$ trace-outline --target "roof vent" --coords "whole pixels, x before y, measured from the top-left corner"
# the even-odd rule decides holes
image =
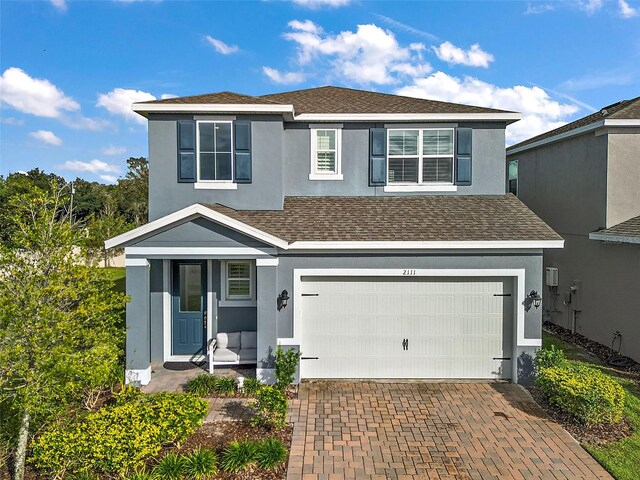
[[[607,109],[605,108],[603,108],[600,113],[601,113],[602,116],[606,116],[609,113]]]

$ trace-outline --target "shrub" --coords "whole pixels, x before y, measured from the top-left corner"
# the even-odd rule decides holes
[[[287,455],[287,448],[277,439],[271,438],[260,442],[256,457],[258,466],[263,469],[268,470],[275,470],[280,465],[286,461]]]
[[[236,391],[236,382],[235,378],[231,377],[217,377],[217,382],[215,388],[216,393],[226,396],[229,395],[233,395]]]
[[[216,453],[212,450],[199,448],[184,457],[183,471],[187,478],[196,480],[205,479],[217,473],[217,458]]]
[[[624,390],[616,380],[596,369],[581,364],[565,362],[559,366],[539,368],[538,372],[537,383],[551,404],[572,415],[579,421],[586,424],[613,423],[620,421],[623,413],[625,397]]]
[[[255,396],[260,389],[263,385],[260,380],[254,377],[245,378],[243,386],[244,393],[250,396]]]
[[[74,474],[91,472],[95,473],[124,474],[143,465],[145,460],[158,454],[164,444],[179,443],[196,430],[208,411],[208,403],[191,394],[161,393],[152,395],[140,395],[137,400],[118,404],[119,398],[114,406],[106,406],[95,413],[89,413],[69,423],[57,423],[48,428],[33,443],[32,458],[35,465],[53,475],[61,476],[66,473]]]
[[[543,368],[548,368],[560,366],[565,363],[566,359],[565,360],[564,350],[558,349],[552,344],[549,348],[542,349],[536,352],[535,359],[535,364],[538,369]]]
[[[275,357],[275,366],[276,386],[282,390],[286,389],[294,380],[294,375],[295,375],[301,354],[299,351],[292,349],[283,350],[280,345],[278,345]]]
[[[256,394],[256,401],[249,405],[256,411],[256,415],[252,420],[253,426],[264,426],[268,428],[273,428],[277,429],[282,428],[286,425],[286,419],[288,402],[284,392],[275,386],[263,386]]]
[[[256,463],[257,458],[258,446],[257,442],[246,440],[240,441],[232,441],[225,449],[222,455],[221,466],[224,471],[233,473],[241,471]]]
[[[184,458],[175,452],[170,452],[162,458],[158,464],[153,468],[153,477],[164,480],[179,480],[183,477],[184,463]]]
[[[217,384],[217,377],[211,374],[207,373],[203,373],[188,381],[188,382],[185,388],[186,391],[195,394],[199,396],[205,396],[210,394],[214,392],[216,388]]]
[[[156,478],[154,474],[146,471],[143,469],[137,469],[131,474],[126,477],[125,476],[126,480],[156,480]]]

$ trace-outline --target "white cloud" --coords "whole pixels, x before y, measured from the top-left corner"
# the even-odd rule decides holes
[[[79,104],[46,79],[34,79],[21,69],[16,67],[9,67],[0,78],[0,100],[6,104],[21,112],[43,117],[56,118],[60,117],[63,111],[76,111],[80,108]]]
[[[566,118],[578,111],[578,107],[570,104],[563,104],[553,99],[541,88],[520,86],[502,87],[468,76],[462,78],[450,76],[443,72],[436,72],[428,77],[414,80],[413,84],[397,89],[397,94],[424,98],[515,111],[523,114],[523,119],[507,128],[507,140],[509,144],[515,143],[560,126],[564,124]]]
[[[81,115],[68,116],[61,116],[59,120],[67,127],[79,130],[102,131],[108,128],[112,125],[108,120],[92,118]]]
[[[636,74],[628,69],[624,68],[618,68],[605,71],[584,74],[583,76],[569,79],[562,83],[560,87],[565,90],[576,91],[591,90],[611,86],[627,85],[634,82]]]
[[[98,100],[96,106],[102,107],[114,115],[118,115],[141,124],[146,124],[146,119],[134,112],[131,108],[132,103],[155,100],[155,96],[147,92],[130,89],[117,88],[107,93],[98,95]]]
[[[289,72],[283,73],[273,68],[267,66],[263,66],[263,73],[270,79],[275,83],[282,84],[293,84],[302,82],[305,78],[305,74],[301,72]]]
[[[15,118],[16,117],[3,117],[1,121],[5,124],[10,125],[17,126],[21,126],[25,124],[24,120]]]
[[[324,7],[335,8],[349,5],[351,2],[351,0],[292,0],[294,4],[296,4],[307,8],[314,9],[318,9]]]
[[[618,0],[619,11],[620,15],[624,18],[632,18],[640,15],[640,11],[637,9],[632,7],[624,0]]]
[[[167,99],[178,98],[178,96],[173,94],[169,94],[165,93],[166,94],[161,94],[160,98],[163,99]]]
[[[412,34],[418,36],[420,36],[432,41],[438,41],[439,39],[437,36],[429,32],[422,30],[416,28],[398,21],[390,17],[383,15],[379,14],[375,14],[379,19],[391,26]]]
[[[488,68],[490,62],[494,61],[493,55],[482,50],[480,46],[477,44],[472,45],[470,49],[466,51],[463,49],[456,46],[449,41],[445,41],[438,47],[432,47],[438,58],[452,65],[459,64],[468,66]]]
[[[61,146],[63,143],[62,139],[56,136],[53,132],[45,130],[37,130],[39,131],[30,132],[29,135],[33,138],[43,143],[55,146]]]
[[[229,45],[218,39],[214,38],[207,34],[204,38],[211,45],[212,45],[217,52],[224,55],[228,55],[239,51],[239,47],[236,45]]]
[[[123,154],[127,151],[125,147],[120,147],[111,145],[107,147],[106,147],[102,150],[102,154],[110,156]]]
[[[532,15],[541,14],[555,10],[555,5],[548,3],[540,3],[536,2],[535,4],[529,2],[527,6],[527,10],[525,11],[525,15]]]
[[[99,178],[109,183],[114,183],[117,181],[117,177],[112,175],[99,175]]]
[[[292,31],[284,34],[284,38],[295,43],[298,49],[298,62],[302,65],[312,65],[324,73],[328,72],[335,77],[359,84],[389,84],[397,82],[401,76],[412,70],[406,66],[411,64],[414,69],[425,72],[431,69],[428,63],[422,61],[422,44],[413,44],[409,48],[400,46],[393,33],[372,24],[358,25],[356,32],[344,31],[335,35],[325,33],[320,26],[309,21],[302,22],[294,20],[288,23]],[[329,62],[328,66],[320,66],[323,58]]]
[[[579,8],[586,12],[588,14],[593,14],[602,8],[603,4],[603,0],[581,0],[579,3]]]
[[[67,5],[65,0],[50,0],[51,4],[58,10],[63,12],[67,10]]]
[[[69,160],[60,165],[55,166],[62,170],[66,170],[78,172],[87,172],[96,174],[113,173],[120,173],[120,167],[116,165],[112,165],[97,159],[93,159],[92,161],[86,162],[78,160]]]

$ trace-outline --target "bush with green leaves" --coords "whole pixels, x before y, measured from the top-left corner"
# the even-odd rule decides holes
[[[183,456],[171,451],[163,457],[155,466],[152,473],[155,478],[165,480],[181,480],[183,477],[185,460]]]
[[[257,414],[251,419],[253,426],[263,426],[270,429],[278,429],[282,428],[286,425],[286,421],[288,402],[287,398],[284,392],[275,386],[264,386],[256,393],[256,402],[252,402],[250,406]]]
[[[259,443],[256,458],[257,463],[259,467],[265,470],[275,470],[287,460],[287,450],[282,442],[275,438],[269,438]]]
[[[32,461],[38,468],[52,475],[88,473],[124,474],[142,466],[147,459],[158,454],[163,445],[180,443],[200,426],[208,410],[208,403],[194,395],[173,393],[161,393],[152,395],[143,395],[131,401],[125,402],[118,396],[115,405],[104,407],[97,412],[84,415],[68,423],[56,423],[43,432],[32,444]],[[131,396],[131,392],[127,391],[121,395]]]
[[[587,425],[619,422],[622,418],[625,400],[625,394],[621,385],[613,378],[594,368],[577,363],[567,361],[557,366],[539,368],[536,382],[550,403],[571,415],[579,421]]]
[[[217,473],[217,456],[214,450],[199,448],[184,456],[183,467],[183,472],[188,479],[199,480],[208,478]]]
[[[276,386],[283,390],[293,383],[295,374],[297,370],[298,365],[301,354],[302,353],[292,348],[285,350],[278,344],[275,357],[275,366]]]
[[[545,348],[537,351],[535,357],[535,364],[538,369],[543,368],[548,368],[560,366],[565,363],[566,360],[565,355],[563,350],[556,348],[553,344],[549,348]]]
[[[255,396],[257,393],[263,386],[262,382],[258,379],[254,377],[247,377],[244,381],[243,386],[243,390],[246,395],[251,396]]]
[[[242,471],[255,464],[257,460],[258,446],[259,446],[257,442],[249,440],[242,440],[240,441],[233,441],[229,443],[222,453],[221,463],[221,467],[224,471],[234,473]]]
[[[221,395],[225,396],[229,396],[235,394],[237,388],[236,383],[236,379],[232,377],[226,377],[222,376],[217,378],[217,382],[215,388],[215,392]]]
[[[216,394],[224,396],[230,396],[236,393],[236,379],[232,377],[218,376],[207,373],[202,373],[189,381],[185,388],[186,391],[201,396]]]

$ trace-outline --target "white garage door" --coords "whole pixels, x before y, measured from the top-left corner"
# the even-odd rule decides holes
[[[503,278],[465,278],[303,277],[301,297],[301,378],[511,378],[512,314],[511,280]]]

